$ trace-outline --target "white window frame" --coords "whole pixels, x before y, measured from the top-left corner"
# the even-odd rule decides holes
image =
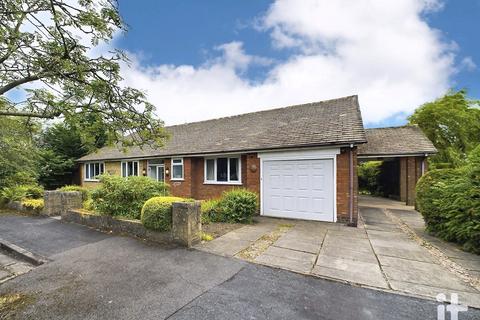
[[[171,158],[171,181],[184,181],[184,159],[182,158]],[[182,171],[181,169],[182,174],[181,178],[174,178],[173,173],[174,175],[174,166],[180,166],[181,164]],[[179,160],[182,162],[178,163],[174,163],[174,160]]]
[[[99,181],[99,179],[95,178],[87,178],[87,170],[90,171],[90,166],[93,165],[98,164],[102,166],[100,168],[104,167],[103,168],[103,172],[100,172],[99,176],[100,175],[104,173],[105,173],[105,163],[101,161],[95,161],[91,162],[88,162],[84,163],[84,173],[83,175],[84,181]]]
[[[133,160],[123,160],[125,161],[121,161],[121,176],[125,178],[129,177],[130,176],[139,176],[140,174],[140,168],[139,161]],[[137,175],[124,175],[124,163],[126,163],[125,169],[126,167],[128,170],[128,162],[136,163],[137,167]]]
[[[217,157],[210,157],[204,158],[204,184],[213,184],[234,185],[242,185],[241,160],[241,156],[219,156]],[[227,164],[227,177],[228,181],[217,181],[217,159],[219,158],[226,158],[228,159]],[[230,159],[237,159],[238,163],[238,180],[230,180]],[[207,160],[214,160],[214,180],[207,180]]]

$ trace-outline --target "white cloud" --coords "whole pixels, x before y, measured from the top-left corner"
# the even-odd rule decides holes
[[[354,94],[358,94],[366,123],[379,122],[395,114],[412,112],[417,106],[442,94],[449,88],[450,77],[454,71],[454,50],[452,45],[443,41],[439,32],[428,26],[422,17],[429,12],[441,9],[442,2],[430,0],[398,0],[394,1],[374,0],[339,1],[319,0],[276,0],[260,21],[264,32],[270,32],[273,46],[277,48],[291,48],[295,53],[287,61],[275,62],[270,59],[250,55],[243,50],[242,43],[234,41],[213,48],[220,51],[220,56],[197,67],[189,65],[168,65],[144,66],[139,58],[132,54],[133,66],[122,71],[126,84],[139,88],[147,92],[150,101],[157,105],[157,114],[168,124],[174,124],[236,114],[277,106],[309,102]],[[263,81],[252,82],[245,77],[245,71],[256,64],[269,65],[269,73]]]
[[[477,69],[477,66],[473,60],[472,57],[468,56],[468,57],[463,58],[460,64],[461,68],[465,69],[468,71],[473,71]]]

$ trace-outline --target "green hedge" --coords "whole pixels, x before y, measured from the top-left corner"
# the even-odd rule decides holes
[[[141,211],[141,221],[144,226],[149,229],[159,231],[168,231],[171,229],[172,221],[172,206],[174,202],[180,202],[191,201],[193,200],[176,197],[167,197],[157,196],[159,197],[154,197],[145,202]]]
[[[471,165],[458,169],[438,169],[427,172],[419,181],[417,185],[417,207],[423,216],[427,226],[427,230],[443,239],[461,244],[465,250],[480,253],[480,170],[479,166]]]
[[[202,202],[202,223],[217,222],[242,223],[251,223],[255,214],[258,209],[258,198],[257,194],[242,188],[237,188],[229,191],[225,191],[220,199],[215,199]]]
[[[154,180],[148,177],[132,177],[124,178],[119,176],[107,175],[102,175],[100,178],[101,185],[93,191],[91,195],[95,211],[101,214],[105,214],[115,216],[120,216],[135,219],[140,219],[142,207],[147,200],[156,196],[164,196],[168,195],[168,187],[165,183]]]

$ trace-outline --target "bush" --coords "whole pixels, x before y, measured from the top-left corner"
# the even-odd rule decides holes
[[[167,231],[171,229],[172,219],[172,203],[177,202],[193,201],[189,199],[185,199],[177,197],[167,197],[157,196],[159,197],[154,197],[145,202],[141,211],[141,221],[144,226],[148,229],[159,231]]]
[[[458,169],[441,169],[431,170],[420,179],[417,185],[417,207],[424,217],[427,226],[427,230],[444,239],[444,240],[456,242],[463,245],[464,249],[478,253],[480,253],[480,169],[475,166],[468,166]]]
[[[219,204],[221,212],[221,217],[224,222],[238,223],[251,223],[254,215],[257,211],[258,205],[258,198],[256,193],[249,191],[245,189],[234,189],[229,191],[224,192]]]
[[[43,209],[44,207],[44,200],[42,199],[25,199],[21,201],[22,205],[28,209],[36,211],[39,211]]]
[[[43,188],[37,185],[22,185],[18,186],[7,187],[3,188],[0,194],[2,200],[7,202],[14,201],[19,201],[25,198],[36,199],[42,198],[44,193]]]
[[[82,195],[82,200],[84,201],[90,198],[90,196],[91,190],[87,189],[87,188],[76,185],[68,185],[57,189],[59,191],[69,192],[72,191],[77,191],[81,193]]]
[[[358,164],[358,180],[360,192],[365,194],[378,195],[380,192],[380,186],[379,179],[381,171],[382,161],[370,161],[366,162]]]
[[[220,200],[216,199],[212,199],[210,200],[202,201],[201,206],[201,216],[202,224],[208,224],[211,222],[215,222],[224,220],[220,204]]]
[[[95,209],[93,199],[89,198],[85,200],[84,200],[82,204],[83,209],[90,211],[95,211]]]
[[[165,183],[154,180],[148,177],[132,177],[124,178],[119,176],[107,175],[103,175],[99,177],[101,183],[100,187],[94,190],[91,195],[95,209],[98,213],[116,216],[120,216],[135,219],[140,219],[141,210],[145,202],[149,199],[156,196],[163,196],[168,195],[168,187]]]

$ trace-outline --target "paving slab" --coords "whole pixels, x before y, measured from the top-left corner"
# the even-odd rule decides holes
[[[356,260],[371,263],[378,263],[378,261],[372,250],[370,253],[355,250],[345,249],[339,250],[338,247],[330,246],[323,246],[320,252],[320,255],[323,256],[323,255],[332,257],[341,258],[347,258],[352,260]]]
[[[370,243],[367,239],[356,238],[352,239],[340,236],[333,236],[327,233],[323,245],[326,246],[336,247],[340,250],[346,249],[359,251],[368,253],[372,252],[372,249]]]
[[[0,251],[0,266],[7,266],[16,262],[16,259],[15,259],[9,255]]]
[[[446,290],[456,290],[476,293],[478,291],[466,284],[459,278],[440,265],[429,263],[390,257],[386,257],[378,256],[383,270],[389,280],[423,285],[440,287]]]
[[[315,266],[312,271],[312,274],[338,279],[365,285],[384,288],[388,288],[388,285],[377,263],[371,263],[348,259],[331,257],[331,256],[320,255]]]
[[[196,249],[203,251],[220,255],[228,257],[232,257],[252,244],[252,242],[247,240],[243,240],[237,239],[233,240],[229,238],[220,237],[214,240],[196,246]]]
[[[262,254],[279,257],[283,257],[288,259],[306,261],[312,264],[312,266],[315,261],[317,255],[309,253],[303,252],[282,248],[277,247],[273,246],[271,246]]]
[[[307,274],[311,272],[314,263],[306,260],[288,259],[290,258],[270,255],[265,253],[255,258],[255,262],[270,266],[278,267],[284,269],[302,273]]]
[[[302,241],[300,240],[283,237],[282,237],[274,243],[273,246],[278,247],[305,252],[311,253],[314,254],[318,254],[320,250],[321,246],[320,244],[314,243],[307,241]]]

